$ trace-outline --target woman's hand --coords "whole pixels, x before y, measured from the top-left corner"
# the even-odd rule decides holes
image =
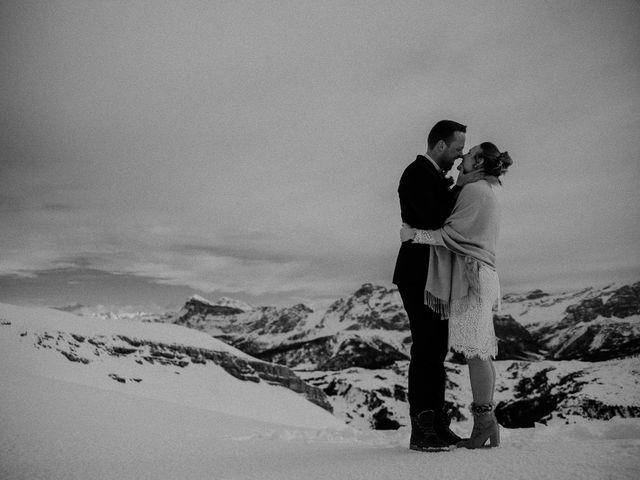
[[[409,240],[413,240],[415,236],[415,230],[405,223],[403,223],[401,228],[400,233],[401,242],[403,243]]]
[[[466,174],[461,170],[457,178],[456,185],[461,187],[467,184],[475,182],[482,179],[487,177],[482,166]]]

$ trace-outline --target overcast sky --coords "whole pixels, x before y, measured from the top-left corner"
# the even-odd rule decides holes
[[[563,288],[640,278],[640,167],[640,2],[634,1],[384,1],[52,1],[0,2],[0,102],[0,302],[41,304],[86,303],[178,305],[193,291],[214,299],[224,294],[255,303],[287,304],[345,296],[366,282],[389,285],[399,243],[398,181],[404,167],[425,151],[425,135],[434,122],[445,117],[468,125],[467,148],[488,140],[509,151],[515,162],[501,188],[502,223],[497,262],[503,290]]]

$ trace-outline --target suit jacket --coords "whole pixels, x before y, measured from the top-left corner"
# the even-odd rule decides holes
[[[402,221],[417,229],[434,230],[441,228],[450,214],[455,204],[455,193],[449,189],[449,183],[444,177],[426,157],[419,155],[404,171],[400,180],[398,191],[399,195]],[[429,261],[430,245],[416,244],[411,241],[402,243],[399,251],[393,277],[393,283],[397,285],[409,283],[417,283],[426,284]]]

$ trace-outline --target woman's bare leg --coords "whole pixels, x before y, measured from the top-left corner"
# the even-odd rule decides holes
[[[477,357],[467,358],[471,386],[474,404],[486,404],[492,402],[495,385],[495,370],[491,358],[484,360]]]
[[[490,362],[491,367],[493,375],[493,380],[491,388],[492,396],[492,401],[495,390],[496,378],[497,378],[496,373],[495,366],[492,360],[489,360]]]

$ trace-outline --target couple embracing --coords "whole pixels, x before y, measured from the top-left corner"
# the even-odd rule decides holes
[[[410,449],[421,451],[443,451],[455,446],[469,448],[500,445],[499,427],[494,414],[495,370],[491,359],[498,353],[493,324],[493,308],[500,297],[499,282],[495,267],[495,249],[499,228],[499,211],[494,189],[500,185],[500,178],[513,162],[507,152],[501,152],[493,143],[485,142],[471,148],[464,154],[466,126],[449,120],[441,120],[428,134],[426,155],[420,155],[404,171],[398,188],[403,226],[400,233],[402,242],[395,267],[393,282],[398,287],[410,324],[412,342],[409,372],[409,401],[411,421]],[[469,438],[463,440],[450,429],[450,420],[445,409],[445,357],[450,348],[464,355],[468,364],[473,400],[470,407],[474,420],[473,429]],[[458,158],[462,158],[456,185],[446,175]]]

